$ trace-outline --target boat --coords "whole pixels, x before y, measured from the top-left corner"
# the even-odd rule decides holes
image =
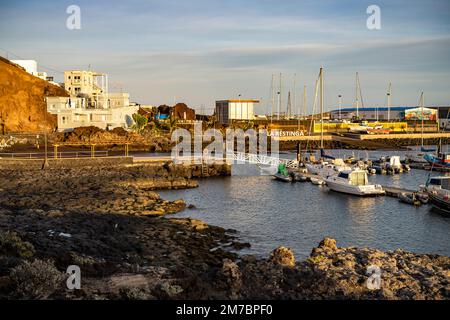
[[[305,165],[306,168],[309,173],[320,176],[324,178],[335,174],[341,171],[346,170],[352,170],[352,167],[348,166],[343,160],[338,158],[339,159],[335,159],[330,162],[323,161],[323,162],[317,164],[307,163]]]
[[[420,163],[424,164],[429,162],[424,158],[425,154],[426,153],[419,152],[420,153],[412,154],[407,154],[405,155],[405,159],[406,159],[408,163]]]
[[[444,213],[449,214],[450,214],[450,196],[448,192],[443,192],[442,190],[440,191],[434,191],[429,193],[429,203],[431,203],[432,207]]]
[[[425,148],[424,143],[424,121],[423,117],[424,99],[424,94],[422,91],[420,98],[420,103],[419,103],[422,110],[422,114],[421,116],[422,120],[421,127],[421,147],[419,152],[406,154],[405,156],[406,160],[410,163],[418,163],[422,164],[430,162],[424,157],[428,156],[431,156],[430,152],[431,153],[437,152],[435,148]]]
[[[319,178],[315,177],[311,177],[310,180],[312,184],[317,185],[324,185],[326,184],[325,181]]]
[[[305,182],[307,181],[307,177],[305,176],[300,172],[295,172],[294,171],[293,176],[294,181],[301,182]]]
[[[407,193],[403,192],[398,195],[399,201],[405,203],[410,204],[415,206],[419,206],[423,203],[417,198],[415,193]]]
[[[351,171],[348,170],[339,172],[338,174],[327,178],[325,181],[328,187],[332,190],[338,192],[350,194],[360,196],[369,196],[384,195],[385,192],[381,185],[375,184],[370,184],[368,181],[368,175],[366,171],[359,169]]]
[[[293,177],[290,174],[286,168],[287,167],[283,164],[280,164],[276,173],[272,176],[277,180],[285,182],[291,182],[293,181]]]
[[[421,185],[421,190],[425,193],[429,193],[435,191],[446,190],[450,190],[450,176],[437,176],[433,177],[430,177],[427,182],[426,185]]]
[[[428,202],[436,209],[447,214],[450,214],[450,176],[437,176],[435,177],[430,177],[427,182],[425,186],[421,186],[422,191],[428,195]]]
[[[433,169],[450,170],[450,154],[442,153],[440,153],[436,156],[432,154],[426,154],[423,158],[431,165]]]

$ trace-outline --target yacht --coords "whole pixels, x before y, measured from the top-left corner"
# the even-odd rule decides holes
[[[331,190],[339,192],[361,196],[369,196],[384,195],[385,192],[381,185],[369,184],[368,179],[368,175],[366,171],[359,169],[354,170],[348,170],[342,171],[337,174],[333,176],[328,177],[325,181],[327,185]]]

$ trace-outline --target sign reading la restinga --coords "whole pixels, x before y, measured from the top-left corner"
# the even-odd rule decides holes
[[[304,130],[296,130],[294,131],[280,130],[279,129],[277,130],[270,131],[270,136],[275,137],[292,137],[303,136],[305,135]]]

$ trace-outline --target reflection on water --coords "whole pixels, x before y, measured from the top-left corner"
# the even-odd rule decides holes
[[[401,203],[396,199],[387,197],[369,198],[361,198],[329,191],[326,187],[320,187],[307,183],[285,183],[273,180],[270,176],[259,176],[259,169],[254,165],[234,166],[233,171],[243,172],[249,176],[235,176],[223,178],[213,178],[201,180],[199,188],[187,190],[161,191],[162,198],[173,199],[184,198],[188,204],[194,204],[197,208],[193,210],[186,210],[176,216],[199,218],[211,224],[238,230],[241,238],[251,243],[252,247],[246,251],[265,256],[278,245],[290,246],[299,257],[303,258],[308,255],[313,247],[325,236],[336,238],[341,246],[373,247],[383,250],[393,250],[400,248],[416,252],[442,254],[450,256],[450,218],[430,211],[430,206],[415,207]],[[411,172],[392,176],[371,176],[370,180],[381,184],[416,189],[427,180],[428,173],[419,169]]]

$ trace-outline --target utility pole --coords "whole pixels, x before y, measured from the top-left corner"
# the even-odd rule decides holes
[[[342,101],[342,96],[340,93],[338,96],[339,112],[339,120],[343,119],[341,117]]]

